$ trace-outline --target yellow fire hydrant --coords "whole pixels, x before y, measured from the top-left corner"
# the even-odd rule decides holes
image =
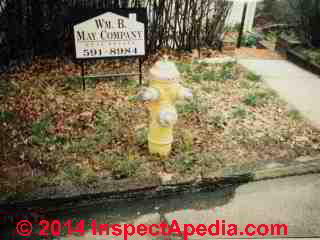
[[[139,98],[144,101],[150,101],[148,107],[150,115],[150,119],[148,135],[148,145],[150,153],[157,153],[163,156],[168,156],[171,150],[171,145],[173,141],[173,127],[177,120],[178,119],[177,112],[174,105],[177,100],[192,99],[192,95],[191,90],[184,87],[178,82],[181,80],[180,74],[174,63],[166,59],[159,61],[150,69],[149,76],[149,87],[142,89],[138,95]]]

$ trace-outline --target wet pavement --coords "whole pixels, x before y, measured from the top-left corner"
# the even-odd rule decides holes
[[[240,234],[247,224],[254,224],[257,229],[260,224],[267,224],[270,228],[271,224],[286,224],[289,237],[311,237],[320,236],[320,174],[312,174],[300,176],[255,182],[227,188],[212,192],[203,193],[197,192],[159,199],[101,204],[88,208],[78,209],[72,213],[71,211],[58,212],[47,220],[59,219],[62,226],[61,232],[64,237],[59,237],[55,239],[124,239],[123,236],[115,237],[111,235],[107,236],[105,231],[100,237],[98,229],[95,237],[92,233],[92,225],[94,221],[98,227],[102,224],[132,224],[136,226],[140,224],[150,225],[165,222],[171,223],[175,219],[183,232],[183,224],[193,224],[196,228],[198,224],[203,224],[208,227],[212,224],[219,222],[219,235],[214,238],[230,238],[228,230],[232,229],[227,224],[237,224],[237,235],[231,236],[236,239],[247,237]],[[74,229],[79,221],[84,219],[86,232],[84,236],[68,236],[67,227],[62,225],[72,219]],[[148,235],[143,236],[133,235],[127,239],[165,239],[164,237],[156,237]],[[202,237],[196,235],[187,237],[189,239],[210,239],[214,237],[208,234]],[[266,236],[255,235],[254,238],[272,237],[270,231]],[[180,236],[168,236],[166,239],[184,239]],[[41,228],[34,226],[33,233],[39,233]],[[216,233],[218,228],[213,227],[211,232]],[[261,233],[265,233],[265,228],[261,227]],[[221,236],[223,227],[226,233]],[[251,227],[248,232],[255,231]],[[225,227],[221,226],[224,219]],[[282,227],[280,234],[284,233]]]

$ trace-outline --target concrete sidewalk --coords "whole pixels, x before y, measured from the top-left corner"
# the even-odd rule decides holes
[[[220,234],[221,232],[221,221],[225,219],[226,233],[228,230],[228,224],[237,224],[240,230],[245,229],[246,224],[254,224],[256,228],[261,224],[286,224],[288,228],[287,237],[311,237],[320,236],[320,176],[319,174],[301,176],[254,182],[243,185],[236,189],[235,194],[231,200],[221,207],[219,211],[201,210],[190,209],[177,211],[165,214],[166,219],[170,222],[175,219],[180,223],[197,225],[204,224],[208,226],[220,219]],[[260,239],[264,238],[277,237],[270,234],[270,228],[268,233],[265,237],[257,235],[253,236]],[[196,236],[192,236],[188,239],[209,239],[213,236],[206,236],[202,237]],[[234,238],[251,238],[241,234],[232,237]],[[212,202],[216,201],[215,193],[211,193],[211,200]],[[216,238],[231,238],[226,235],[224,236],[216,236]],[[281,234],[285,233],[281,229]],[[265,233],[262,229],[261,233]],[[208,198],[210,199],[209,193]]]
[[[272,88],[278,92],[281,97],[298,110],[317,127],[320,128],[320,77],[309,72],[285,60],[280,60],[238,59],[239,63],[251,71],[262,76],[263,80]]]

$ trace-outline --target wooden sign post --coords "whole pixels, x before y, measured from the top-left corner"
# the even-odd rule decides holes
[[[83,89],[85,89],[85,78],[90,78],[120,76],[139,75],[139,83],[142,84],[142,57],[146,55],[146,17],[140,18],[144,20],[139,21],[138,17],[141,12],[146,14],[146,9],[120,9],[116,10],[108,11],[104,13],[77,24],[73,26],[74,31],[75,51],[76,60],[77,59],[81,60],[81,70],[83,85]],[[123,58],[126,57],[139,57],[139,73],[126,73],[116,74],[94,75],[85,75],[85,71],[84,60],[92,59],[119,58]]]

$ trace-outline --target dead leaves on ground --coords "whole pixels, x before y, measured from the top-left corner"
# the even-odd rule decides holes
[[[172,152],[168,160],[162,160],[148,154],[147,139],[148,113],[145,103],[127,100],[138,92],[137,80],[96,81],[93,87],[88,87],[86,91],[82,92],[79,66],[72,63],[60,64],[57,60],[38,62],[23,71],[2,77],[16,84],[14,95],[5,95],[0,98],[1,104],[1,140],[3,144],[1,155],[3,168],[9,176],[8,170],[27,163],[32,172],[41,172],[56,179],[75,181],[79,180],[79,174],[85,176],[81,181],[92,180],[92,171],[96,177],[103,176],[111,181],[113,171],[117,177],[130,177],[135,174],[147,175],[161,172],[165,179],[172,174],[190,174],[204,170],[204,163],[209,166],[203,154],[211,155],[215,159],[219,159],[219,166],[261,160],[270,160],[279,159],[286,160],[306,154],[315,154],[320,152],[319,131],[313,128],[304,121],[289,118],[286,106],[274,96],[257,106],[245,106],[244,99],[248,93],[259,94],[266,89],[262,82],[251,82],[246,79],[246,72],[236,65],[233,79],[214,80],[207,77],[196,83],[192,77],[195,68],[199,73],[214,70],[219,73],[220,66],[201,66],[194,63],[196,53],[173,53],[165,49],[156,56],[150,58],[144,67],[145,72],[149,65],[164,55],[169,55],[174,61],[182,61],[186,64],[193,64],[192,71],[183,75],[185,79],[184,84],[193,89],[199,99],[190,103],[182,103],[179,108],[179,119],[175,129],[175,139]],[[136,64],[122,64],[121,61],[113,63],[103,61],[87,66],[88,73],[113,71],[136,72]],[[134,165],[135,172],[130,171]],[[65,88],[68,83],[71,88]],[[165,171],[170,171],[169,175]]]

